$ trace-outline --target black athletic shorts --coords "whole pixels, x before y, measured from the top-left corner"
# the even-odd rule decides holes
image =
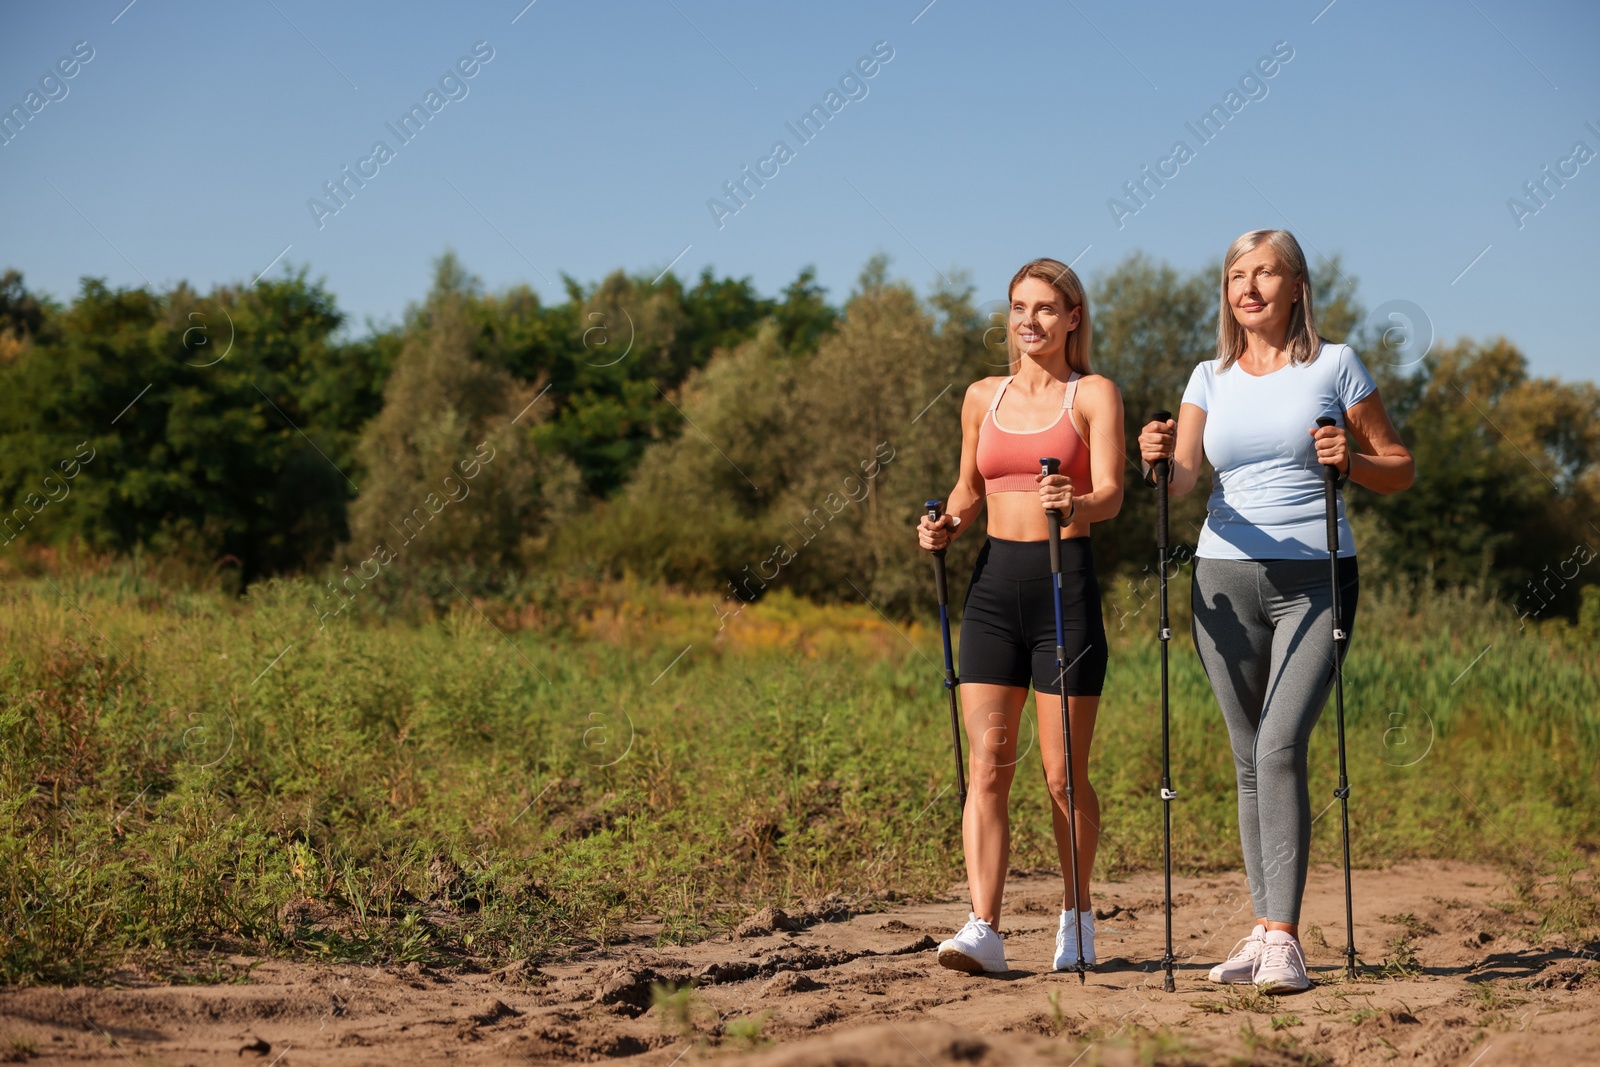
[[[960,628],[959,681],[1025,687],[1031,682],[1036,692],[1058,695],[1054,595],[1047,540],[1022,542],[989,537],[980,551],[968,591]],[[1066,688],[1069,696],[1100,696],[1107,667],[1107,643],[1089,536],[1062,538],[1062,615],[1066,663]]]

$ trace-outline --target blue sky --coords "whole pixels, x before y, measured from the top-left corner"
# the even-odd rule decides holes
[[[1137,249],[1188,270],[1212,261],[1240,231],[1268,225],[1294,229],[1311,255],[1338,253],[1369,308],[1396,307],[1445,340],[1506,334],[1527,353],[1535,374],[1596,379],[1595,340],[1583,317],[1599,276],[1592,253],[1600,227],[1600,159],[1580,161],[1576,142],[1600,154],[1600,7],[1574,2],[1529,7],[1499,0],[1396,4],[1351,0],[1258,4],[979,3],[969,0],[763,5],[706,0],[547,0],[338,6],[293,0],[231,2],[100,1],[66,5],[8,5],[0,45],[0,106],[23,106],[30,90],[54,96],[0,147],[0,265],[21,268],[29,286],[68,299],[86,274],[118,285],[241,282],[302,265],[327,282],[356,329],[392,322],[427,289],[431,261],[448,245],[494,290],[522,281],[557,301],[562,271],[589,283],[614,270],[745,276],[772,295],[810,263],[838,302],[875,251],[922,292],[959,269],[991,300],[1025,259],[1052,254],[1092,276]],[[721,226],[707,203],[747,166],[771,175]],[[335,214],[312,212],[325,183],[364,166],[371,176]],[[433,88],[442,104],[408,144],[387,129]],[[833,89],[837,111],[808,142],[788,129]],[[40,83],[81,41],[94,52],[69,78]],[[445,78],[479,41],[494,55],[458,81]],[[1136,202],[1122,188],[1148,168],[1169,177]],[[1205,142],[1190,129],[1216,104],[1227,121]],[[394,153],[385,163],[371,157],[379,139]],[[1540,202],[1523,187],[1544,180]]]

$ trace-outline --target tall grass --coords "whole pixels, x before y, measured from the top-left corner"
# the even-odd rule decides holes
[[[869,606],[819,608],[779,592],[731,617],[712,599],[635,586],[569,586],[534,603],[457,603],[447,615],[415,623],[363,617],[360,604],[318,626],[320,590],[301,580],[258,585],[245,600],[177,592],[111,572],[74,578],[17,578],[0,585],[0,972],[7,982],[97,978],[128,964],[175,976],[219,948],[369,961],[452,958],[488,965],[612,939],[628,920],[660,918],[668,940],[701,937],[759,901],[931,894],[962,877],[937,631],[891,624]],[[1453,595],[1416,605],[1366,594],[1346,674],[1356,862],[1372,866],[1416,855],[1496,859],[1542,872],[1594,846],[1600,814],[1600,711],[1591,644],[1517,622],[1501,608]],[[1160,859],[1154,613],[1127,589],[1111,596],[1112,661],[1092,759],[1106,826],[1097,876],[1116,877]],[[1176,856],[1186,871],[1238,867],[1231,764],[1224,729],[1179,617],[1172,649]],[[1014,793],[1014,865],[1056,866],[1042,774],[1020,774]],[[1313,738],[1313,798],[1333,799],[1332,709]],[[1335,819],[1319,820],[1313,858],[1335,859]]]

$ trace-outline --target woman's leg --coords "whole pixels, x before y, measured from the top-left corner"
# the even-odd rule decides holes
[[[1256,741],[1255,761],[1258,793],[1258,833],[1264,860],[1265,910],[1261,912],[1269,929],[1281,929],[1296,935],[1308,864],[1312,820],[1308,787],[1307,756],[1309,737],[1324,708],[1332,687],[1334,658],[1327,562],[1294,560],[1267,563],[1263,584],[1266,604],[1276,625],[1272,647],[1272,668]],[[1341,562],[1341,628],[1351,632],[1359,592],[1353,559]]]
[[[1261,608],[1259,576],[1262,564],[1256,562],[1203,558],[1196,560],[1191,596],[1194,644],[1226,723],[1236,771],[1239,830],[1247,877],[1258,922],[1266,915],[1268,906],[1261,835],[1256,757],[1257,733],[1266,696],[1272,660],[1273,629]]]
[[[1062,909],[1087,910],[1090,906],[1090,879],[1100,834],[1100,805],[1088,772],[1089,758],[1099,701],[1099,696],[1068,696],[1068,710],[1072,735],[1074,824],[1078,853],[1076,902],[1068,902],[1064,891]],[[1067,784],[1061,728],[1060,697],[1054,694],[1035,692],[1039,742],[1052,806],[1051,811],[1064,886],[1072,884],[1072,869],[1066,788]]]
[[[968,795],[962,821],[964,854],[974,913],[998,932],[1003,893],[1009,858],[1008,798],[1018,756],[1018,736],[1027,687],[962,682],[959,689],[969,745]]]
[[[1062,540],[1061,638],[1065,657],[1064,678],[1071,729],[1073,804],[1076,817],[1069,828],[1066,763],[1061,728],[1061,665],[1056,658],[1056,613],[1054,580],[1048,576],[1028,583],[1022,594],[1028,607],[1024,610],[1033,642],[1032,666],[1039,726],[1040,749],[1052,805],[1052,818],[1063,878],[1063,910],[1090,908],[1090,878],[1100,835],[1100,809],[1097,795],[1089,777],[1089,759],[1100,696],[1107,670],[1107,642],[1101,609],[1100,590],[1094,572],[1091,541],[1086,536]],[[1073,886],[1071,842],[1075,834],[1078,849],[1077,884]]]

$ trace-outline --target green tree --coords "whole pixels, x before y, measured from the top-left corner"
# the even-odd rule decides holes
[[[535,434],[542,448],[558,449],[577,465],[588,494],[604,499],[618,491],[652,442],[678,434],[684,423],[667,398],[695,371],[708,365],[717,351],[729,351],[753,337],[762,324],[774,318],[778,326],[777,344],[787,353],[811,352],[836,318],[808,266],[786,290],[782,302],[760,296],[749,279],[717,279],[707,267],[687,289],[671,272],[655,280],[615,271],[589,290],[565,275],[566,303],[545,313],[546,326],[535,339],[530,328],[517,331],[529,342],[520,346],[511,339],[501,348],[514,372],[530,380],[543,376],[551,386],[552,414]]]
[[[1417,460],[1417,482],[1406,492],[1385,496],[1361,492],[1350,495],[1353,510],[1375,513],[1381,527],[1374,553],[1388,573],[1432,586],[1466,585],[1509,599],[1521,610],[1543,615],[1575,613],[1582,587],[1595,581],[1600,566],[1563,566],[1581,544],[1600,555],[1600,491],[1596,462],[1600,457],[1600,390],[1592,384],[1530,378],[1523,354],[1503,338],[1481,343],[1463,340],[1427,355],[1417,375],[1391,379],[1397,428]]]
[[[433,287],[426,301],[409,312],[405,341],[385,389],[382,411],[366,427],[357,449],[364,485],[350,510],[351,540],[343,558],[355,563],[363,579],[376,584],[378,598],[413,587],[442,600],[455,595],[451,581],[482,587],[504,587],[538,547],[546,525],[574,507],[578,474],[562,455],[540,452],[528,430],[541,417],[535,401],[542,384],[518,381],[493,354],[475,311],[481,288],[448,251],[437,261]],[[398,581],[377,581],[384,567],[395,567]]]
[[[0,278],[0,366],[13,361],[19,353],[22,345],[39,332],[48,312],[54,310],[48,300],[41,301],[36,295],[27,291],[23,283],[23,275],[15,269],[8,269]]]
[[[965,278],[954,279],[929,302],[920,301],[906,282],[888,280],[886,258],[879,256],[868,262],[835,330],[823,342],[798,377],[793,399],[796,415],[792,482],[773,508],[778,532],[796,556],[781,580],[796,591],[821,599],[866,600],[891,617],[904,618],[926,610],[933,597],[928,557],[917,545],[914,528],[926,499],[946,496],[959,471],[961,403],[968,384],[986,375],[980,317]],[[969,564],[980,538],[965,538],[948,561],[953,574]]]
[[[536,432],[541,447],[560,451],[578,466],[588,494],[602,498],[616,491],[651,441],[672,430],[678,420],[662,394],[677,385],[699,357],[690,352],[687,335],[688,318],[674,279],[658,286],[616,270],[587,294],[568,278],[568,301],[577,308],[567,346],[551,368],[552,418]]]
[[[1178,414],[1182,394],[1197,363],[1215,357],[1219,268],[1185,276],[1136,252],[1090,284],[1090,305],[1093,334],[1092,368],[1115,382],[1123,396],[1127,463],[1124,469],[1124,503],[1117,518],[1094,529],[1096,561],[1103,574],[1123,573],[1116,581],[1137,581],[1140,574],[1154,572],[1154,492],[1141,483],[1136,437],[1156,409]],[[1173,542],[1194,545],[1205,518],[1205,491],[1171,501],[1169,525]]]
[[[774,309],[773,314],[779,326],[779,343],[785,351],[798,355],[813,353],[838,320],[839,312],[826,303],[825,289],[815,283],[815,267],[807,266],[785,290],[783,302]]]
[[[769,322],[751,339],[712,360],[706,368],[694,372],[668,399],[683,429],[647,449],[622,491],[597,505],[591,519],[560,538],[557,558],[569,565],[582,561],[615,575],[629,574],[706,590],[719,588],[742,564],[762,559],[772,547],[765,511],[790,480],[795,362],[779,344],[777,324]]]
[[[97,548],[126,551],[141,545],[210,565],[237,564],[243,581],[325,560],[344,536],[352,426],[374,408],[381,367],[374,358],[339,360],[333,336],[344,318],[323,286],[306,282],[304,270],[292,277],[244,288],[223,286],[202,297],[182,284],[163,294],[141,289],[115,290],[87,277],[71,306],[43,323],[39,335],[4,372],[8,387],[0,397],[0,496],[11,519],[5,533],[50,542],[76,537]],[[44,477],[81,448],[92,455],[60,501],[41,509],[36,498]]]
[[[592,560],[611,573],[633,573],[754,600],[776,586],[824,600],[867,598],[886,612],[901,616],[924,607],[930,595],[926,556],[917,548],[913,529],[924,499],[945,494],[956,478],[960,448],[960,398],[969,382],[984,374],[979,317],[967,286],[955,285],[923,305],[905,283],[887,281],[886,261],[876,258],[863,272],[859,289],[815,351],[778,316],[770,316],[753,339],[717,356],[670,397],[683,429],[648,450],[628,484],[565,549],[566,557]],[[969,565],[978,539],[966,538],[952,554],[952,566]]]
[[[1312,271],[1313,306],[1315,310],[1318,332],[1323,339],[1337,343],[1346,343],[1358,349],[1367,362],[1372,359],[1372,353],[1364,350],[1370,342],[1361,329],[1367,312],[1357,297],[1358,278],[1343,269],[1342,258],[1337,254],[1321,261]]]

